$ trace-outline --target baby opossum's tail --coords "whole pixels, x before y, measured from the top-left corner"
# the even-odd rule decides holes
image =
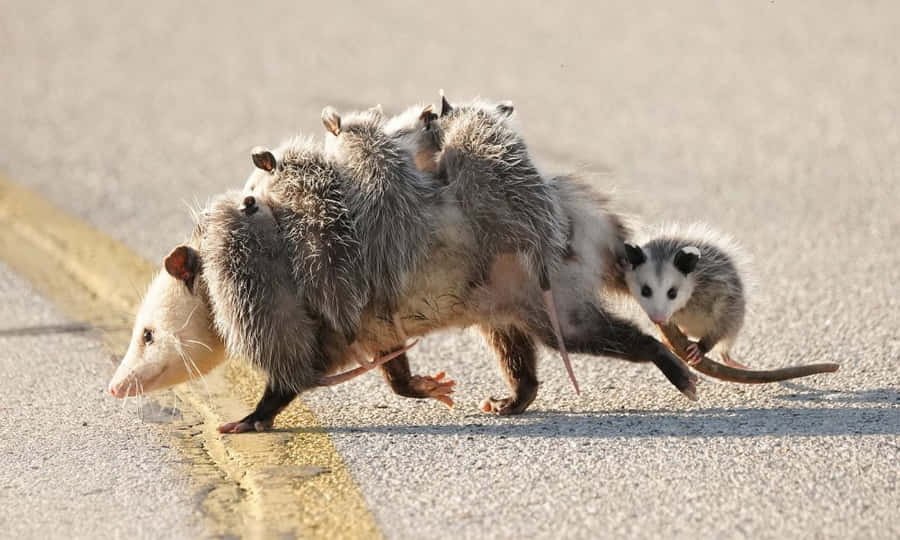
[[[825,363],[794,366],[770,370],[747,370],[720,364],[702,355],[700,361],[692,365],[694,369],[711,377],[731,382],[750,384],[762,384],[787,380],[817,374],[834,372],[838,371],[840,365],[835,363]],[[691,341],[673,324],[659,325],[660,330],[677,355],[683,358],[687,358],[687,348]]]

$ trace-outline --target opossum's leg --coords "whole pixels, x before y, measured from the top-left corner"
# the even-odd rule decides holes
[[[372,362],[342,373],[335,375],[323,377],[319,380],[319,386],[329,386],[348,381],[373,369],[393,359],[409,350],[417,344],[418,339],[411,344],[391,353],[375,358]]]
[[[512,391],[512,396],[499,399],[488,397],[482,403],[481,408],[486,412],[494,412],[504,415],[519,414],[525,411],[535,398],[538,390],[538,382],[536,374],[536,364],[537,358],[536,349],[533,339],[530,335],[515,327],[503,328],[482,328],[482,332],[488,342],[494,349],[498,357],[501,369]]]
[[[541,271],[540,284],[542,291],[546,310],[554,332],[556,341],[559,345],[558,349],[561,354],[566,370],[575,390],[576,395],[580,394],[580,389],[573,371],[561,330],[559,322],[558,313],[554,300],[546,267],[542,267]]]
[[[661,343],[650,336],[645,334],[632,323],[604,311],[596,305],[588,303],[578,307],[577,312],[570,315],[573,328],[564,338],[569,350],[579,353],[610,356],[634,362],[653,362],[674,385],[689,399],[696,400],[695,376],[687,366]],[[553,333],[542,326],[535,329],[540,339],[550,347],[557,348],[557,341]]]
[[[420,399],[431,398],[438,400],[449,407],[453,407],[453,399],[449,396],[453,391],[456,383],[452,380],[444,380],[445,373],[441,372],[433,376],[425,376],[411,375],[408,359],[404,353],[380,366],[382,374],[394,392],[401,396]]]
[[[264,393],[253,412],[240,421],[223,424],[217,429],[221,433],[238,433],[255,430],[259,432],[264,431],[272,426],[275,418],[297,395],[296,391],[277,388],[270,381],[266,386]]]

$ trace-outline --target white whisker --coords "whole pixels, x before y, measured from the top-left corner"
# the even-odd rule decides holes
[[[213,352],[212,348],[206,344],[198,340],[188,339],[187,339],[183,341],[185,341],[189,343],[193,343],[201,346],[208,350],[211,354]]]
[[[200,305],[198,302],[192,309],[189,313],[184,323],[181,328],[178,329],[178,331],[181,331],[185,329],[189,323],[193,315],[197,309]]]

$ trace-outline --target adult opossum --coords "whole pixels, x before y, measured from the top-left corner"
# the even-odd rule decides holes
[[[406,292],[397,305],[408,335],[424,335],[439,328],[480,326],[497,353],[513,394],[507,398],[486,400],[486,408],[504,415],[523,412],[536,396],[536,342],[558,347],[555,335],[539,296],[539,288],[515,255],[498,255],[481,282],[472,279],[480,274],[477,263],[481,246],[471,224],[451,198],[436,206],[434,233],[424,263],[412,276]],[[615,215],[585,199],[583,189],[562,178],[557,183],[563,205],[576,224],[571,256],[562,262],[551,283],[559,292],[558,302],[563,338],[571,351],[653,362],[689,398],[696,399],[693,377],[685,365],[656,340],[641,332],[635,325],[611,314],[604,308],[598,290],[614,261],[609,248],[619,242]],[[171,371],[185,370],[179,350],[195,340],[203,343],[204,358],[197,366],[200,373],[212,369],[223,357],[222,332],[212,332],[208,325],[185,324],[185,320],[211,321],[211,305],[215,303],[205,275],[202,248],[189,250],[192,272],[183,272],[180,265],[166,264],[168,271],[157,276],[137,316],[140,327],[156,329],[156,346],[145,347],[137,326],[126,357],[110,384],[111,392],[118,397],[163,387],[175,378],[142,379],[147,362]],[[350,363],[347,345],[342,336],[328,325],[320,325],[318,339],[327,360],[307,359],[313,366],[300,366],[301,379],[314,386],[316,375]],[[358,341],[369,351],[396,351],[402,342],[392,325],[368,306],[362,311]],[[437,398],[448,393],[440,378],[412,378],[407,371],[396,370],[392,386],[400,394]],[[269,426],[279,410],[294,396],[265,394],[253,414],[238,425],[260,429]],[[291,359],[272,357],[275,362],[282,361],[287,372],[293,369]],[[407,359],[402,354],[387,364]],[[271,370],[281,372],[278,365]]]

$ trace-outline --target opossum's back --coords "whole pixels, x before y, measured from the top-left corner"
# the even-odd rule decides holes
[[[411,335],[422,335],[435,330],[452,327],[465,327],[477,322],[481,316],[473,308],[472,297],[472,281],[475,274],[474,261],[478,256],[479,246],[470,223],[455,204],[448,202],[437,207],[435,211],[435,227],[429,243],[429,248],[421,264],[410,276],[409,284],[398,303],[398,310],[406,332]],[[364,338],[371,343],[390,348],[397,344],[393,326],[390,322],[378,318],[376,313],[368,311],[364,317],[363,324]]]

